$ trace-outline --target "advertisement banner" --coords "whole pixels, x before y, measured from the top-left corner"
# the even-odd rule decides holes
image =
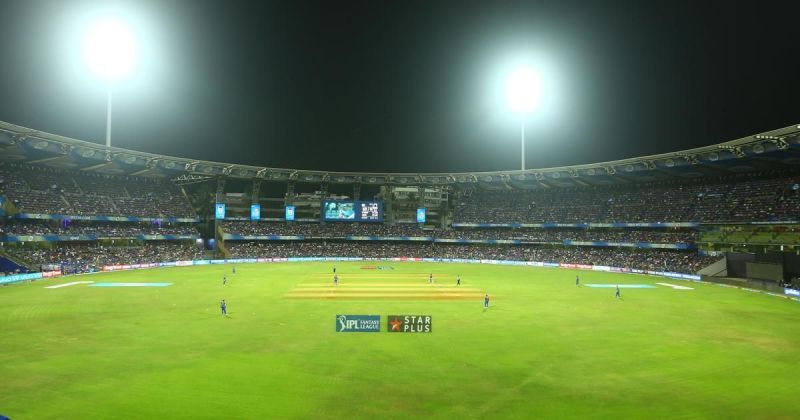
[[[380,332],[380,315],[336,315],[335,326],[337,332]]]
[[[387,319],[387,332],[410,333],[432,333],[432,317],[429,315],[389,315]]]
[[[42,278],[42,273],[29,273],[27,274],[19,274],[0,277],[0,284],[9,284],[24,281],[37,279]]]
[[[288,221],[294,221],[295,219],[295,206],[290,205],[286,205],[288,206],[285,206],[285,220]]]
[[[221,220],[225,219],[226,211],[226,204],[224,203],[216,203],[215,206],[215,219],[220,220]]]
[[[419,208],[418,207],[416,215],[417,223],[425,223],[426,221],[426,208]]]
[[[46,271],[48,272],[43,272],[41,273],[43,278],[47,278],[61,276],[63,272],[59,271]]]
[[[256,221],[260,219],[261,217],[261,208],[260,204],[251,204],[250,209],[250,220]]]

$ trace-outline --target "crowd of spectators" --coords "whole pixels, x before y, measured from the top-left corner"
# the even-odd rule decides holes
[[[55,214],[151,217],[195,217],[196,215],[187,198],[179,187],[170,182],[157,179],[131,176],[118,176],[94,173],[86,173],[42,167],[0,162],[0,194],[8,197],[21,212],[30,213]]]
[[[38,268],[43,270],[54,269],[64,266],[69,272],[87,272],[101,270],[103,266],[110,265],[133,264],[201,259],[206,258],[204,249],[193,244],[173,242],[148,242],[140,246],[104,246],[96,244],[69,245],[61,244],[52,248],[38,248],[8,247],[4,250],[14,258],[29,264],[31,268]]]
[[[454,212],[454,221],[470,223],[542,223],[553,222],[568,223],[591,222],[724,222],[794,220],[800,219],[800,177],[767,179],[738,179],[733,181],[672,184],[641,184],[628,187],[589,187],[574,189],[556,189],[545,191],[530,191],[514,190],[492,191],[476,190],[461,197],[456,204]]]
[[[701,256],[694,252],[658,250],[638,250],[603,247],[569,247],[519,246],[499,246],[455,244],[416,244],[396,243],[315,241],[294,243],[256,242],[227,243],[233,258],[278,258],[301,257],[344,257],[389,258],[397,257],[424,258],[484,259],[549,262],[573,264],[588,264],[658,271],[693,273],[714,262],[719,258]]]
[[[657,230],[653,229],[649,230],[629,229],[571,229],[554,228],[550,229],[459,229],[437,230],[434,236],[438,238],[459,239],[513,239],[531,242],[560,243],[566,240],[575,241],[633,242],[666,243],[693,243],[697,240],[698,234],[696,230]]]
[[[121,237],[125,238],[136,237],[140,235],[199,235],[196,229],[192,224],[169,223],[158,224],[154,223],[110,222],[97,222],[75,221],[65,223],[59,220],[48,220],[46,221],[21,221],[0,225],[0,236],[9,235],[23,235],[27,236],[44,235],[96,235],[100,237]]]
[[[432,236],[434,231],[423,229],[415,224],[406,224],[386,225],[382,223],[342,223],[338,222],[330,223],[302,223],[296,222],[289,224],[280,222],[224,221],[224,228],[227,233],[249,236],[259,236],[278,235],[293,236],[302,235],[314,237],[337,237],[342,238],[346,236]]]
[[[546,229],[440,229],[422,228],[414,224],[402,224],[390,225],[366,223],[300,223],[233,221],[225,221],[224,228],[227,233],[248,236],[266,236],[275,235],[292,236],[303,235],[307,237],[330,238],[343,238],[347,236],[391,236],[428,237],[448,239],[491,240],[501,239],[506,240],[515,239],[532,242],[561,242],[565,240],[580,241],[646,242],[657,243],[694,243],[697,238],[697,231],[688,229],[576,229],[564,229],[560,228]]]

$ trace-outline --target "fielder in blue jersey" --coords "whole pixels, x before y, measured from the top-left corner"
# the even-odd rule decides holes
[[[223,315],[227,315],[227,307],[226,303],[224,299],[222,299],[220,303],[221,314]]]

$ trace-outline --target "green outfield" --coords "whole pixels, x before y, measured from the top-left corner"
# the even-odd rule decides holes
[[[456,264],[370,263],[337,263],[340,285],[333,288],[331,263],[238,264],[236,274],[223,265],[168,268],[68,277],[0,288],[0,413],[13,419],[196,418],[223,419],[304,418],[382,419],[402,418],[800,418],[800,302],[730,288],[644,276],[543,268]],[[391,314],[431,315],[432,333],[387,333],[387,316]],[[381,315],[381,333],[336,332],[336,314]],[[95,287],[85,283],[50,290],[44,287],[77,281],[173,283],[165,287]],[[622,288],[622,299],[615,299],[613,288],[575,287],[576,273],[584,284],[652,285],[656,288]],[[220,315],[219,300],[228,302],[228,318]],[[491,295],[491,308],[483,309],[483,292]],[[693,290],[678,290],[655,283],[689,286]],[[388,266],[381,270],[363,268],[369,265]],[[456,274],[462,277],[462,286],[455,287]],[[434,285],[428,284],[428,273],[434,273]]]

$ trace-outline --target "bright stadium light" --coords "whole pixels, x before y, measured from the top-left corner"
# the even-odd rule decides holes
[[[121,21],[113,19],[107,19],[98,22],[86,32],[84,44],[84,52],[87,62],[92,72],[110,82],[122,78],[130,72],[134,63],[136,52],[136,44],[131,29]]]
[[[541,80],[539,74],[531,68],[527,67],[522,67],[513,71],[509,76],[506,83],[506,97],[510,109],[520,117],[521,129],[521,170],[525,171],[525,118],[531,114],[538,106],[541,95]]]
[[[112,84],[129,74],[134,66],[136,55],[136,43],[131,29],[124,22],[114,19],[106,19],[97,22],[89,28],[85,35],[84,42],[84,54],[90,70],[108,83],[107,100],[106,146],[111,147],[112,97]]]
[[[507,81],[506,90],[508,104],[512,111],[523,116],[527,115],[534,111],[539,101],[541,94],[541,82],[539,74],[531,68],[525,67],[514,70],[509,76]]]

